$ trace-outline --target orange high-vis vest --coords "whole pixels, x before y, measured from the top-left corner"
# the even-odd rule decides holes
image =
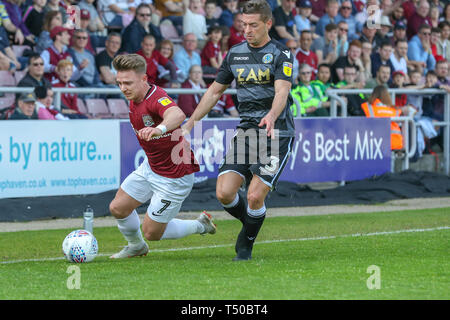
[[[363,103],[361,106],[367,118],[368,117],[396,117],[401,115],[401,110],[388,106],[384,105],[379,99],[376,99],[372,105],[367,102]],[[391,150],[398,150],[403,149],[403,136],[400,127],[397,122],[391,121]]]

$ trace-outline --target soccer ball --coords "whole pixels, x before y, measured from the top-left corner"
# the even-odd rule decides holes
[[[94,235],[89,232],[85,230],[75,230],[68,234],[65,238],[62,245],[62,249],[65,257],[69,262],[80,263],[89,262],[93,260],[97,255],[98,251],[98,244],[96,239]]]

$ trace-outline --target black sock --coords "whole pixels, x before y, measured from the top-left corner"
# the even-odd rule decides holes
[[[246,215],[247,210],[247,206],[243,198],[240,194],[238,194],[239,200],[237,204],[233,207],[228,208],[224,207],[225,211],[226,211],[231,215],[242,222],[243,223],[244,223],[244,219],[247,214]]]
[[[240,233],[239,233],[236,244],[235,249],[236,252],[239,252],[242,248],[251,251],[255,240],[265,219],[265,213],[261,216],[256,217],[252,217],[246,214],[244,223]]]

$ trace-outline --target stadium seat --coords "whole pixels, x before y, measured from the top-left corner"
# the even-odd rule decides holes
[[[16,80],[14,76],[8,71],[0,71],[0,87],[5,86],[16,86]]]
[[[13,93],[7,93],[2,97],[0,97],[0,110],[2,110],[6,108],[8,108],[14,105],[15,101],[15,94]]]
[[[16,84],[18,84],[22,78],[26,75],[27,71],[25,70],[21,70],[23,71],[15,71],[14,75],[15,81],[16,79]]]
[[[166,20],[166,21],[161,22],[160,27],[161,34],[163,39],[168,39],[172,41],[174,43],[181,43],[182,41],[178,34],[177,30],[176,29],[171,22]]]
[[[27,45],[12,45],[12,49],[14,53],[17,58],[23,56],[24,51],[28,49],[31,50],[31,47]]]
[[[80,112],[84,114],[88,114],[88,111],[85,103],[82,98],[77,98],[77,106]]]
[[[128,118],[129,114],[128,110],[128,106],[125,100],[121,99],[107,99],[107,102],[109,109],[112,114],[114,118]]]
[[[93,116],[95,118],[99,118],[103,119],[112,118],[112,115],[108,108],[106,101],[103,99],[86,99],[85,102],[88,113],[89,114]]]

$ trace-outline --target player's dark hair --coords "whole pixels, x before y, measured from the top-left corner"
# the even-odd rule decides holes
[[[266,0],[249,0],[242,5],[242,13],[247,14],[260,14],[261,19],[263,22],[267,22],[267,21],[272,19],[272,11],[270,6]]]
[[[135,71],[136,73],[145,74],[146,72],[147,67],[145,59],[141,56],[137,54],[123,54],[115,57],[113,61],[113,66],[116,71]]]

